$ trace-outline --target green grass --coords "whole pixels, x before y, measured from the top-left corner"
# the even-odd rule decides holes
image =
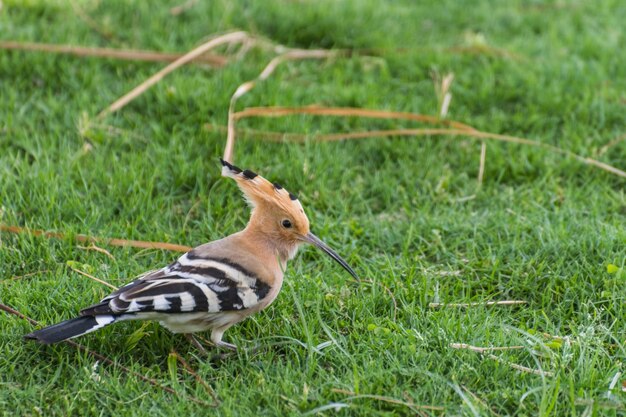
[[[406,407],[370,398],[349,399],[336,389],[406,401],[405,393],[417,404],[444,407],[445,412],[423,411],[424,415],[625,415],[626,394],[621,391],[626,353],[626,180],[538,148],[489,142],[484,184],[477,184],[480,144],[467,138],[423,137],[419,138],[380,138],[338,143],[275,144],[243,139],[236,146],[236,161],[299,194],[315,232],[347,259],[361,276],[374,282],[356,286],[345,272],[319,252],[308,248],[290,263],[282,293],[272,307],[228,331],[224,339],[248,349],[260,342],[264,349],[216,363],[205,360],[183,339],[153,324],[123,323],[79,339],[80,343],[179,392],[175,396],[155,388],[115,367],[99,364],[94,374],[95,359],[67,345],[41,346],[21,340],[33,327],[12,315],[0,314],[0,415],[298,415],[337,402],[350,406],[318,412],[328,416],[385,416],[414,414]],[[449,117],[490,132],[522,136],[594,157],[603,145],[626,132],[626,56],[623,52],[626,10],[620,1],[394,1],[207,1],[174,18],[168,10],[181,2],[85,1],[80,6],[100,28],[96,32],[67,1],[5,0],[0,11],[0,39],[186,52],[209,34],[240,28],[282,44],[306,48],[377,48],[376,56],[289,63],[239,101],[238,108],[260,105],[307,105],[350,106],[438,114],[431,73],[455,73]],[[239,84],[256,76],[273,55],[254,49],[243,59],[217,71],[193,65],[178,70],[127,107],[103,121],[122,130],[120,134],[97,128],[82,137],[78,128],[84,117],[94,115],[163,65],[77,58],[30,52],[0,51],[0,223],[64,232],[195,245],[238,231],[247,221],[247,209],[233,181],[221,178],[218,163],[226,138],[203,128],[204,123],[225,124],[229,98]],[[98,252],[81,250],[71,238],[60,240],[2,233],[0,244],[0,301],[47,325],[70,317],[108,293],[107,288],[69,270],[67,261],[81,262],[84,269],[116,285],[175,259],[175,253],[108,247],[115,261]],[[242,121],[243,128],[311,133],[410,127],[410,123],[296,116]],[[219,396],[222,404],[213,412],[186,399],[189,394],[210,401],[207,393],[181,368],[167,367],[171,348],[180,353]],[[449,348],[452,342],[483,346],[524,346],[518,350],[493,353],[505,361],[554,373],[552,377],[524,373],[477,353]],[[429,309],[430,302],[463,303],[507,299],[526,300],[526,306]],[[506,51],[520,59],[456,52],[450,48],[475,45],[478,41]],[[626,141],[597,158],[626,169]],[[609,385],[618,371],[622,373],[609,396]],[[621,270],[609,275],[606,265],[615,263]],[[314,348],[327,340],[334,343],[319,352]],[[563,341],[541,337],[541,333],[563,336]],[[9,278],[44,271],[18,281]],[[384,285],[395,295],[397,312]]]

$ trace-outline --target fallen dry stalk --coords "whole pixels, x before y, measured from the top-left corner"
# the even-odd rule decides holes
[[[433,75],[434,86],[436,95],[438,99],[440,110],[439,114],[442,119],[446,117],[447,115],[452,98],[450,91],[451,86],[454,79],[454,73],[449,73],[442,77],[436,72]]]
[[[481,347],[473,346],[468,344],[460,343],[452,343],[449,347],[456,349],[465,349],[480,353],[490,352],[492,351],[515,350],[524,349],[524,346],[515,346],[493,347]]]
[[[92,250],[103,254],[110,258],[111,260],[115,261],[115,259],[113,255],[108,251],[93,244],[93,243],[89,246],[77,246],[78,249],[85,250]]]
[[[167,75],[182,66],[205,54],[212,49],[224,44],[240,43],[251,38],[246,32],[240,31],[216,37],[200,45],[168,65],[164,68],[153,75],[126,94],[121,97],[98,114],[97,118],[101,119],[114,112],[120,109],[139,96],[162,79]]]
[[[490,359],[506,365],[522,372],[548,377],[552,377],[554,375],[552,372],[548,371],[539,370],[523,366],[506,360],[488,352],[494,351],[513,350],[523,349],[524,346],[494,347],[478,347],[466,344],[458,343],[453,343],[449,346],[455,349],[463,349],[482,354]]]
[[[478,185],[482,185],[484,175],[486,159],[486,143],[484,140],[481,144],[481,151],[480,158],[479,171],[477,179]]]
[[[554,376],[554,372],[540,370],[527,367],[508,361],[497,356],[492,354],[485,355],[490,359],[495,361],[506,365],[512,368],[520,371],[526,373],[528,373],[545,377],[550,377]]]
[[[413,47],[379,48],[359,48],[351,49],[351,52],[370,55],[381,56],[383,57],[389,53],[398,54],[415,54],[432,53],[443,54],[466,55],[472,55],[476,56],[483,55],[498,58],[504,58],[519,61],[529,62],[530,58],[522,54],[510,52],[502,48],[498,48],[486,45],[482,46],[457,46],[444,48],[427,46]]]
[[[52,53],[65,54],[82,57],[93,57],[106,58],[135,61],[158,62],[172,62],[181,58],[184,54],[139,50],[125,50],[109,48],[91,47],[52,44],[29,42],[5,41],[0,41],[0,49],[43,52]],[[228,58],[219,55],[207,54],[203,54],[192,61],[207,64],[216,67],[221,67],[227,64]]]
[[[312,136],[317,141],[335,141],[378,137],[397,136],[463,136],[483,141],[486,139],[491,140],[543,148],[553,153],[572,158],[584,164],[594,166],[617,176],[626,178],[626,172],[620,169],[592,158],[582,156],[570,151],[548,144],[524,138],[512,136],[479,131],[465,125],[465,129],[450,129],[432,128],[379,130],[359,132],[324,134]],[[249,117],[261,115],[278,117],[293,114],[323,114],[334,108],[323,108],[311,107],[309,108],[253,108],[237,113]],[[431,116],[412,115],[412,117],[420,116],[425,121],[440,120]],[[336,113],[346,112],[342,109]],[[440,123],[446,123],[443,119]],[[373,112],[377,111],[367,110]]]
[[[10,278],[6,279],[0,280],[0,282],[3,282],[14,281],[33,276],[46,273],[51,272],[50,270],[39,270],[41,271],[37,271],[18,276],[14,276]]]
[[[188,252],[193,247],[181,245],[162,242],[158,242],[131,240],[122,239],[106,238],[93,237],[84,235],[74,235],[73,238],[80,242],[96,243],[96,242],[113,246],[130,247],[146,249],[159,249],[180,252]],[[23,233],[50,238],[65,239],[66,235],[62,233],[52,232],[34,229],[25,228],[17,226],[11,226],[0,224],[0,231],[19,234]]]
[[[515,305],[527,304],[527,302],[522,300],[505,300],[501,301],[476,302],[472,303],[429,303],[429,307],[432,308],[450,307],[463,308],[479,306],[485,306],[502,305],[506,306]]]
[[[443,120],[438,117],[427,115],[413,113],[361,108],[339,107],[303,106],[305,107],[255,107],[247,108],[232,115],[237,120],[253,117],[282,117],[291,115],[302,114],[318,116],[355,117],[382,119],[386,119],[405,120],[449,126],[461,131],[476,131],[473,127],[463,123],[451,120]]]
[[[89,278],[108,287],[113,289],[114,291],[118,289],[119,288],[111,284],[92,275],[73,267],[70,267],[71,270],[79,274]]]
[[[353,392],[346,390],[333,388],[331,391],[332,392],[351,396],[343,400],[348,401],[352,401],[358,399],[371,399],[379,401],[386,402],[392,404],[401,405],[409,408],[416,412],[419,410],[445,411],[445,407],[437,406],[419,405],[412,402],[408,402],[389,397],[377,395],[365,394],[357,394]]]

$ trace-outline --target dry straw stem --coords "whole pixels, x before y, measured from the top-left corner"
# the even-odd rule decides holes
[[[445,118],[447,115],[450,103],[451,103],[452,95],[449,91],[451,87],[452,83],[454,79],[454,74],[450,73],[446,74],[443,78],[437,73],[433,74],[433,78],[435,89],[436,94],[440,105],[440,112],[439,114],[441,118]]]
[[[92,243],[91,245],[87,247],[83,246],[77,246],[78,249],[87,250],[91,250],[99,252],[104,254],[114,261],[116,260],[112,254],[108,251],[95,245]]]
[[[465,308],[479,306],[485,306],[502,305],[506,306],[527,304],[527,302],[522,300],[504,300],[502,301],[490,301],[486,302],[464,303],[429,303],[429,307],[432,308],[452,307],[459,308]]]
[[[76,235],[72,238],[80,242],[107,244],[113,246],[130,247],[146,249],[159,249],[180,252],[187,252],[193,247],[169,243],[132,240],[94,237],[83,235]],[[62,233],[52,232],[34,229],[25,228],[17,226],[11,226],[0,224],[0,231],[19,234],[23,233],[50,238],[65,239],[66,235]]]
[[[71,270],[75,272],[91,279],[108,287],[113,289],[114,291],[118,289],[119,288],[107,282],[87,273],[76,268],[72,267],[70,267]]]
[[[52,271],[48,270],[40,270],[42,271],[37,271],[18,276],[14,276],[10,278],[1,280],[0,281],[1,282],[15,281],[37,275],[47,273]]]
[[[289,49],[270,61],[256,79],[248,81],[240,85],[235,91],[231,97],[228,114],[228,122],[227,139],[223,157],[224,160],[234,162],[233,157],[234,146],[236,138],[235,124],[237,119],[234,111],[237,100],[255,87],[257,83],[266,80],[275,70],[281,63],[288,61],[311,59],[324,59],[337,56],[340,52],[325,50],[310,50]],[[284,49],[277,46],[277,50]]]
[[[468,344],[460,343],[452,343],[449,347],[456,349],[465,349],[480,353],[490,352],[492,351],[515,350],[524,349],[524,346],[516,346],[494,347],[481,347],[473,346]]]
[[[253,117],[282,117],[299,114],[318,116],[347,117],[357,117],[379,119],[385,119],[404,120],[443,125],[448,126],[461,131],[476,131],[473,127],[463,123],[451,120],[443,120],[438,117],[413,113],[361,108],[339,107],[305,106],[303,107],[257,107],[247,108],[239,112],[233,114],[234,120]],[[333,137],[343,134],[334,134],[332,135],[318,135],[315,137]]]
[[[111,359],[80,344],[71,340],[65,340],[64,343],[72,346],[79,350],[88,354],[96,359],[115,367],[121,369],[124,373],[132,375],[162,390],[174,395],[179,395],[174,389],[163,385],[156,380],[143,375],[117,363]],[[4,311],[27,321],[34,326],[41,326],[41,324],[18,311],[10,307],[0,303],[0,310]],[[186,396],[185,398],[193,402],[204,406],[213,407],[217,407],[219,403],[210,404],[196,397],[190,396]]]
[[[553,372],[540,370],[527,367],[508,361],[497,356],[492,354],[485,355],[490,359],[495,361],[506,365],[512,368],[520,371],[526,373],[528,373],[545,377],[550,377],[554,376]]]
[[[184,54],[139,50],[126,50],[107,48],[76,46],[27,42],[5,41],[0,41],[0,49],[43,52],[72,55],[82,57],[92,57],[107,58],[123,60],[157,62],[171,62],[181,58]],[[203,54],[192,61],[210,65],[216,67],[222,67],[228,63],[228,58],[219,55]]]
[[[457,129],[428,128],[422,129],[398,129],[343,133],[324,134],[313,136],[316,141],[338,141],[343,140],[393,136],[464,136],[482,141],[491,140],[543,148],[551,152],[575,159],[584,164],[596,167],[622,178],[626,178],[626,172],[620,169],[592,158],[582,156],[570,151],[551,145],[525,138],[479,131],[467,125],[457,126],[458,122],[442,120],[432,116],[417,115],[406,113],[412,116],[410,120],[429,122],[448,123]],[[295,114],[330,115],[341,116],[357,116],[357,113],[388,113],[386,118],[397,119],[393,112],[388,112],[364,109],[356,109],[336,108],[314,107],[294,108],[261,107],[247,109],[234,114],[236,118],[264,116],[278,117]]]
[[[484,175],[486,159],[486,151],[487,147],[485,142],[484,140],[481,144],[481,149],[480,160],[479,171],[477,179],[478,185],[482,185]]]
[[[510,367],[519,371],[532,374],[549,377],[553,376],[553,373],[548,371],[539,370],[527,367],[508,361],[490,353],[485,356],[492,360],[505,364]],[[464,349],[483,354],[492,351],[512,350],[523,349],[523,346],[497,347],[478,347],[466,344],[454,343],[449,346],[455,349]]]
[[[408,402],[389,397],[377,395],[363,394],[357,394],[353,392],[346,390],[333,388],[330,392],[348,395],[350,396],[344,399],[346,401],[351,401],[359,399],[371,399],[388,403],[405,406],[417,413],[421,410],[441,411],[445,411],[445,407],[437,406],[419,405],[412,402]]]
[[[524,55],[518,53],[514,53],[501,48],[485,45],[483,46],[459,46],[443,48],[426,46],[420,47],[383,48],[359,48],[351,50],[351,52],[363,54],[370,54],[384,56],[390,53],[399,54],[437,53],[442,54],[446,53],[458,55],[472,55],[477,56],[482,55],[500,58],[510,59],[514,61],[522,61],[529,62],[529,58]]]
[[[153,75],[110,105],[98,114],[97,118],[101,119],[114,112],[120,109],[139,96],[162,79],[167,75],[182,66],[205,54],[212,49],[224,44],[240,43],[250,39],[250,37],[246,32],[238,31],[219,36],[212,39],[195,48]]]
[[[442,120],[437,117],[419,114],[372,109],[341,107],[326,107],[316,106],[294,107],[259,107],[247,108],[239,112],[234,112],[234,104],[239,97],[252,89],[255,85],[255,81],[250,81],[241,85],[233,96],[229,110],[227,133],[227,141],[224,153],[224,159],[232,161],[232,156],[234,148],[236,133],[235,122],[243,118],[260,117],[282,117],[300,114],[319,116],[344,117],[358,117],[380,119],[404,120],[436,124],[442,124],[463,131],[476,131],[473,127],[456,121]],[[301,136],[291,133],[266,132],[263,138],[267,140],[280,141],[291,140],[299,142],[306,140],[306,136]],[[356,138],[351,136],[362,134],[369,132],[356,132],[358,133],[314,135],[315,140],[327,141]],[[277,57],[271,61],[262,73],[267,78],[280,62]],[[317,53],[315,57],[321,57]]]
[[[402,129],[398,130],[393,130],[347,134],[342,138],[361,138],[377,136],[413,136],[434,135],[465,136],[477,139],[485,139],[526,145],[544,148],[552,152],[573,158],[585,164],[594,166],[618,176],[626,178],[626,172],[610,165],[594,159],[576,154],[570,151],[551,145],[535,141],[529,139],[474,130],[475,131],[445,129]],[[327,140],[340,140],[342,137],[337,134]]]

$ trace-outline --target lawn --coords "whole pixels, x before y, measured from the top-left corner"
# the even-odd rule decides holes
[[[440,116],[444,95],[437,92],[447,74],[454,74],[446,118],[467,124],[479,131],[531,140],[533,144],[513,143],[472,135],[431,134],[378,136],[352,140],[320,141],[324,134],[449,127],[406,120],[297,115],[240,119],[233,160],[298,194],[315,232],[350,263],[363,280],[359,283],[315,248],[306,248],[289,265],[281,294],[271,307],[227,331],[225,341],[239,345],[240,353],[221,359],[204,357],[180,335],[174,335],[154,323],[125,322],[75,340],[115,363],[111,364],[69,344],[43,346],[21,339],[34,328],[28,321],[0,311],[0,415],[144,416],[195,415],[243,416],[262,415],[379,416],[418,415],[614,416],[626,414],[626,179],[572,153],[626,171],[626,34],[626,9],[621,1],[346,1],[121,1],[4,0],[0,4],[0,40],[185,53],[216,35],[240,29],[261,40],[244,49],[220,47],[213,52],[230,57],[220,69],[196,62],[177,69],[122,109],[97,119],[112,102],[164,67],[164,63],[0,49],[0,224],[63,233],[62,239],[0,231],[0,302],[45,325],[71,317],[112,290],[74,270],[82,271],[118,287],[146,270],[162,267],[179,256],[173,251],[114,246],[99,241],[97,251],[74,238],[79,235],[196,245],[239,231],[247,221],[248,209],[233,181],[220,176],[230,98],[241,84],[256,77],[277,53],[273,46],[337,51],[331,58],[287,61],[237,101],[235,110],[261,106],[362,108]],[[220,404],[209,409],[212,389]],[[289,132],[282,142],[269,132]],[[486,305],[504,301],[523,301],[513,305]]]

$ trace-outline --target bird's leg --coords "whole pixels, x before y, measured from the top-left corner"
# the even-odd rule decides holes
[[[214,346],[226,348],[233,351],[237,351],[237,346],[233,344],[228,343],[221,340],[224,332],[226,329],[224,328],[220,328],[222,329],[214,329],[211,334],[211,341],[216,345]]]
[[[208,352],[207,351],[197,339],[190,333],[185,333],[184,336],[199,350],[202,355],[208,356]]]

